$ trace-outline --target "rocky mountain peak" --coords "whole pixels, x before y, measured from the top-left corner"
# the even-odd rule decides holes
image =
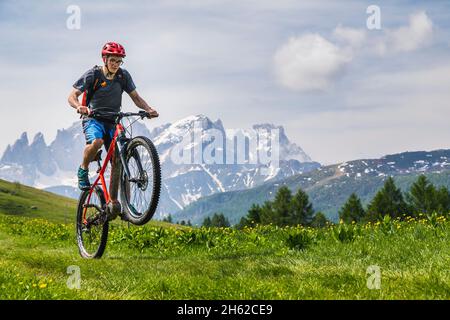
[[[30,146],[31,148],[38,146],[38,147],[45,146],[46,146],[44,136],[41,132],[38,132],[33,139],[33,141]]]
[[[23,132],[20,137],[20,138],[16,140],[14,144],[11,147],[9,144],[3,155],[1,161],[3,163],[17,163],[22,164],[25,158],[26,159],[27,158],[27,154],[29,150],[29,143],[28,136],[26,132]]]

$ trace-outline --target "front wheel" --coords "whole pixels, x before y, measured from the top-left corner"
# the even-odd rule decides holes
[[[153,216],[156,210],[159,200],[161,184],[161,172],[159,158],[156,148],[148,138],[140,136],[132,139],[127,145],[125,152],[125,160],[130,172],[130,177],[127,176],[122,165],[121,174],[120,194],[123,208],[127,220],[136,225],[142,225],[148,222]]]
[[[96,187],[92,192],[88,190],[81,193],[78,204],[77,215],[77,228],[76,226],[77,239],[80,255],[84,258],[90,259],[95,258],[99,258],[103,255],[107,241],[109,226],[107,217],[104,211],[106,204],[102,188]]]

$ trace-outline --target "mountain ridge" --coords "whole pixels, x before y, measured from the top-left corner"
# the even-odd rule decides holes
[[[220,119],[213,121],[205,115],[199,114],[183,118],[173,123],[167,123],[149,130],[142,122],[136,122],[133,127],[133,136],[143,135],[148,137],[154,142],[161,160],[163,179],[161,197],[156,217],[161,217],[178,211],[194,201],[206,195],[231,190],[240,190],[256,186],[268,180],[282,178],[319,167],[319,163],[311,161],[310,157],[296,144],[289,141],[283,127],[272,124],[256,124],[250,129],[225,129]],[[79,193],[76,187],[76,170],[80,162],[85,143],[79,120],[67,128],[57,130],[56,138],[47,145],[43,133],[37,133],[31,144],[25,131],[16,142],[7,147],[0,161],[0,178],[10,181],[18,181],[24,184],[41,188],[66,196],[77,198]],[[236,153],[232,163],[228,163],[228,154],[232,154],[236,148],[233,134],[249,140],[258,128],[267,139],[271,128],[280,132],[280,163],[261,163],[252,161],[262,153],[268,151],[268,146],[260,145],[250,151],[250,142],[245,150],[246,154],[239,163]],[[176,147],[186,141],[188,143],[182,147],[190,152],[194,160],[190,163],[176,163]],[[207,150],[210,145],[215,145],[214,152],[209,155],[211,159],[222,159],[222,163],[206,163]],[[189,141],[190,136],[193,140]]]
[[[420,174],[424,174],[436,185],[450,187],[450,150],[444,149],[429,151],[409,151],[396,154],[386,155],[377,159],[360,159],[324,166],[306,173],[294,175],[278,181],[270,181],[256,187],[239,192],[230,192],[208,196],[190,204],[174,216],[175,220],[184,220],[188,218],[195,224],[201,224],[204,218],[218,212],[222,213],[233,223],[238,223],[240,218],[245,215],[253,203],[262,205],[265,201],[272,200],[281,185],[286,185],[295,193],[299,188],[303,189],[309,196],[315,210],[324,212],[332,221],[338,221],[338,210],[354,191],[366,205],[381,187],[388,176],[393,176],[396,182],[403,191],[408,190],[410,186]]]

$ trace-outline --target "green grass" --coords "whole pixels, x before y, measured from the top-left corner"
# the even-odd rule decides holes
[[[78,201],[40,190],[17,183],[11,183],[0,179],[0,213],[13,216],[20,216],[40,218],[44,218],[50,221],[68,223],[73,219],[74,211]]]
[[[401,222],[387,219],[377,224],[357,225],[336,225],[324,229],[262,227],[240,231],[232,229],[181,228],[165,223],[151,223],[143,227],[130,227],[118,222],[112,226],[105,254],[100,260],[84,260],[80,258],[75,239],[75,204],[70,200],[21,186],[18,194],[9,193],[15,185],[0,182],[0,203],[6,210],[0,208],[0,237],[0,299],[450,299],[450,221],[436,216]],[[369,289],[367,268],[375,265],[381,269],[381,289]],[[67,271],[70,266],[79,266],[81,274],[81,289],[68,289],[67,282],[71,276]],[[34,204],[39,209],[15,214],[4,204],[12,199],[14,204]],[[57,210],[67,209],[68,223],[63,223],[66,216]]]
[[[321,230],[294,228],[261,227],[239,231],[228,229],[183,229],[149,226],[129,229],[123,225],[113,225],[105,256],[99,260],[84,260],[79,257],[74,239],[74,226],[47,222],[42,220],[0,216],[0,299],[7,299],[450,299],[449,251],[450,235],[450,222],[441,220],[434,226],[426,220],[405,222],[391,221],[393,231],[383,225],[351,226],[336,226]],[[377,290],[367,288],[367,267],[377,265],[381,271],[381,288]],[[77,265],[81,272],[81,289],[70,290],[66,285],[68,278],[67,267]]]

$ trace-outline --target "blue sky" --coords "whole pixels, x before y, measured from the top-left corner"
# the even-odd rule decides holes
[[[0,89],[2,117],[0,153],[24,131],[28,131],[30,141],[37,132],[43,132],[48,143],[54,138],[57,130],[71,125],[78,118],[67,102],[67,96],[74,81],[89,68],[100,63],[100,47],[107,41],[117,41],[124,45],[128,53],[124,67],[132,74],[140,94],[160,112],[160,118],[147,123],[149,127],[171,122],[192,114],[205,114],[213,120],[221,118],[226,128],[249,128],[252,124],[270,122],[285,127],[288,137],[302,147],[312,159],[325,164],[360,158],[371,158],[404,151],[450,148],[450,27],[450,5],[448,1],[267,1],[263,0],[225,1],[153,1],[144,4],[139,1],[15,1],[0,1],[0,65],[3,75],[0,79]],[[68,5],[78,5],[81,11],[81,30],[69,30],[66,26]],[[378,5],[381,11],[381,30],[369,30],[366,26],[368,5]],[[133,110],[132,101],[124,95],[124,108]]]

